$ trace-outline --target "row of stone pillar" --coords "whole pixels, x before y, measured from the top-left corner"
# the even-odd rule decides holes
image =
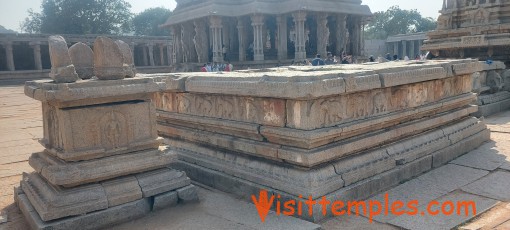
[[[207,41],[207,34],[206,23],[200,19],[194,20],[193,23],[187,22],[179,25],[175,25],[171,27],[174,44],[172,48],[173,63],[179,63],[186,62],[190,51],[186,49],[192,41],[194,44],[194,50],[198,56],[198,63],[206,63],[209,59],[207,53],[212,51],[212,62],[224,62],[223,53],[224,39],[227,39],[224,33],[226,28],[224,28],[221,16],[209,16],[209,41]],[[362,46],[361,35],[361,16],[351,16],[348,24],[355,24],[348,28],[347,25],[347,15],[340,14],[335,16],[337,21],[336,26],[335,42],[337,46],[336,50],[329,50],[338,54],[345,50],[346,46],[349,40],[352,44],[349,48],[350,53],[356,55],[361,55]],[[264,60],[265,32],[264,34],[265,22],[265,16],[261,14],[255,14],[250,16],[252,30],[253,32],[253,57],[255,61],[260,61]],[[296,36],[295,41],[295,60],[304,60],[306,57],[306,38],[305,23],[307,19],[307,12],[302,11],[292,13]],[[276,17],[276,31],[279,37],[276,44],[278,61],[287,59],[287,50],[288,34],[287,18],[281,15]],[[330,36],[330,31],[328,27],[328,14],[320,14],[316,16],[317,22],[317,53],[326,56],[328,43]],[[238,18],[237,26],[239,51],[239,61],[245,61],[247,44],[246,30],[243,18]],[[195,37],[189,35],[189,31],[195,26]]]
[[[393,47],[393,54],[398,56],[398,57],[402,59],[407,55],[410,59],[414,59],[416,55],[420,55],[420,49],[423,44],[423,40],[415,40],[407,41],[409,40],[405,40],[401,41],[391,42],[391,46]],[[402,45],[402,49],[400,49],[400,45]]]
[[[14,59],[13,42],[6,42],[2,44],[5,50],[6,60],[6,66],[8,71],[15,71],[16,69]],[[34,66],[35,70],[43,70],[42,62],[41,47],[42,42],[30,42],[29,45],[33,50],[34,60]],[[159,44],[159,57],[161,65],[170,65],[172,64],[171,60],[172,54],[171,46],[166,44]],[[155,66],[154,44],[148,44],[143,46],[143,64],[146,66]],[[135,43],[131,43],[130,47],[133,53],[133,58],[135,55]],[[168,58],[168,62],[165,62],[165,56],[164,58],[165,48]]]

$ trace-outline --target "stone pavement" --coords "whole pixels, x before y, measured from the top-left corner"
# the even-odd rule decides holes
[[[415,178],[387,191],[391,200],[418,200],[420,205],[419,209],[424,211],[423,205],[432,200],[475,200],[479,217],[472,219],[455,215],[447,216],[401,216],[375,217],[374,223],[370,223],[367,217],[343,216],[327,220],[321,223],[323,229],[397,229],[401,228],[422,229],[444,229],[458,227],[462,229],[510,229],[510,110],[491,117],[485,120],[492,132],[492,141],[444,166]],[[28,229],[19,210],[13,203],[13,186],[19,184],[22,172],[32,171],[27,162],[30,153],[43,150],[37,139],[42,137],[41,104],[24,95],[22,86],[0,86],[0,229]],[[320,226],[294,218],[278,216],[271,212],[265,224],[261,223],[253,205],[217,191],[204,187],[199,190],[201,203],[165,210],[117,227],[114,229],[278,229],[316,229]],[[371,199],[376,200],[382,199],[384,192]],[[185,218],[193,215],[191,219]]]

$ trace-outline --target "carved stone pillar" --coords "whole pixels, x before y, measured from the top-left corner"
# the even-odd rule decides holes
[[[136,43],[132,42],[130,43],[129,44],[129,49],[131,49],[131,56],[133,59],[133,63],[136,67],[135,58],[135,51]]]
[[[405,41],[402,41],[402,56],[401,54],[402,61],[405,57],[406,55],[407,57],[407,41],[403,40]]]
[[[287,19],[286,15],[282,15],[284,16],[277,16],[278,44],[278,60],[284,60],[288,59],[287,55],[288,51],[287,46],[287,42],[288,38],[287,34],[288,28],[287,23]]]
[[[351,45],[351,52],[353,56],[360,56],[361,54],[361,25],[362,21],[360,16],[351,16],[351,22],[352,24],[351,29],[349,32],[350,39]]]
[[[176,64],[181,63],[183,62],[182,53],[181,38],[182,40],[181,26],[179,25],[172,27],[173,41],[173,48],[172,46],[173,52],[173,63]]]
[[[342,14],[340,14],[336,16],[337,23],[336,24],[336,48],[335,52],[338,56],[342,54],[342,51],[345,51],[346,42],[347,38],[346,35],[347,31],[346,22],[346,15]]]
[[[395,55],[400,56],[399,51],[399,42],[393,42],[393,49],[394,47],[393,55]]]
[[[263,38],[264,34],[263,34],[264,16],[262,15],[253,15],[251,16],[253,31],[254,29],[254,44],[253,48],[254,52],[254,60],[256,61],[260,61],[264,60],[264,55],[263,51],[264,49]]]
[[[328,14],[321,13],[316,17],[317,23],[317,54],[320,54],[324,59],[327,55],[327,46],[329,38],[330,32],[328,27],[327,26],[327,18]]]
[[[155,66],[154,57],[154,44],[148,44],[148,50],[149,56],[150,66]]]
[[[204,20],[198,19],[194,21],[195,31],[194,41],[196,53],[197,53],[197,58],[199,63],[204,63],[208,62],[208,55],[209,50],[208,47],[207,30],[206,25]]]
[[[196,62],[198,61],[197,54],[194,43],[193,44],[194,34],[194,26],[193,22],[186,22],[182,24],[181,25],[182,36],[181,39],[181,44],[183,56],[183,62]]]
[[[306,41],[305,26],[306,16],[306,12],[300,11],[301,12],[296,12],[292,14],[293,16],[295,27],[296,36],[295,45],[295,60],[298,61],[304,60],[306,57],[306,51],[305,46]]]
[[[415,42],[414,40],[409,42],[410,43],[409,46],[410,44],[409,51],[409,57],[410,59],[414,59],[415,55]]]
[[[158,45],[159,47],[160,63],[159,62],[160,66],[163,66],[165,62],[164,59],[164,44],[160,44]]]
[[[34,59],[34,66],[36,70],[42,70],[41,52],[40,43],[40,42],[36,42],[29,44],[31,45],[33,49]]]
[[[14,62],[13,51],[12,42],[6,42],[8,43],[4,43],[4,45],[6,52],[6,59],[7,69],[10,71],[15,71],[15,66]]]
[[[167,65],[170,66],[174,63],[173,48],[173,42],[169,42],[166,47],[167,57]]]
[[[218,16],[211,16],[210,19],[210,23],[212,42],[213,62],[221,62],[223,61],[222,48],[222,38],[221,40],[222,34],[222,29],[223,27],[222,22],[222,18]]]
[[[245,28],[243,20],[240,18],[238,18],[238,22],[237,27],[238,31],[239,49],[239,61],[245,61],[246,59],[246,45]]]

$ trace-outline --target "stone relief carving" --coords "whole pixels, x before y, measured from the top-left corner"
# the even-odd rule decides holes
[[[196,95],[195,100],[196,109],[198,113],[210,116],[212,115],[213,107],[213,103],[211,97],[212,96],[197,96]]]
[[[184,94],[178,94],[178,108],[177,108],[180,113],[190,113],[191,109],[191,102],[190,98],[186,95]]]
[[[403,87],[399,87],[394,89],[392,88],[391,98],[390,102],[392,110],[401,110],[407,108],[409,103],[408,98],[407,98],[409,90],[408,87],[404,86]]]
[[[229,100],[229,98],[222,97],[218,97],[216,103],[216,110],[217,116],[225,118],[230,118],[230,119],[234,118],[234,108],[233,104],[235,104]]]
[[[250,98],[245,98],[244,102],[245,108],[245,116],[248,121],[257,121],[258,119],[257,113],[258,109],[258,108],[255,102],[254,98]]]
[[[336,123],[342,121],[344,118],[343,112],[345,109],[344,105],[340,101],[340,99],[334,98],[330,98],[322,101],[319,101],[315,102],[319,105],[320,117],[320,121],[323,123],[327,124]]]
[[[440,29],[451,29],[452,27],[452,20],[451,16],[445,15],[441,15],[438,17],[437,24],[438,24],[437,28]]]
[[[128,142],[127,133],[128,135],[127,121],[124,114],[118,112],[112,111],[103,115],[103,116],[100,120],[100,125],[101,131],[100,129],[102,144],[103,148],[109,150],[127,146]]]
[[[473,15],[472,24],[476,25],[479,24],[487,24],[489,21],[489,12],[483,8],[480,8],[476,11],[475,11]]]
[[[503,81],[502,77],[495,71],[490,71],[487,76],[487,87],[488,85],[491,89],[491,93],[496,93],[502,90],[504,82]]]
[[[387,111],[388,109],[388,103],[387,98],[386,98],[384,93],[382,92],[377,92],[373,97],[374,112],[375,114],[379,113],[383,113]]]
[[[358,95],[350,95],[348,98],[348,110],[347,108],[349,118],[358,118],[368,116],[367,102],[367,98],[362,95],[356,94]]]

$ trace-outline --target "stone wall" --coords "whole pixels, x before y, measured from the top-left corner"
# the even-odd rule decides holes
[[[299,195],[316,198],[323,196],[339,198],[344,200],[365,198],[442,164],[476,147],[490,137],[485,124],[472,116],[478,109],[474,102],[477,95],[473,93],[473,73],[484,72],[499,67],[471,60],[456,61],[394,62],[381,64],[328,66],[319,68],[307,67],[289,67],[218,74],[208,73],[175,74],[172,78],[174,88],[153,95],[158,115],[158,131],[168,145],[179,153],[179,160],[175,167],[186,171],[191,178],[207,185],[248,198],[263,188],[288,198],[297,199]],[[308,218],[316,222],[324,217],[316,215]]]

